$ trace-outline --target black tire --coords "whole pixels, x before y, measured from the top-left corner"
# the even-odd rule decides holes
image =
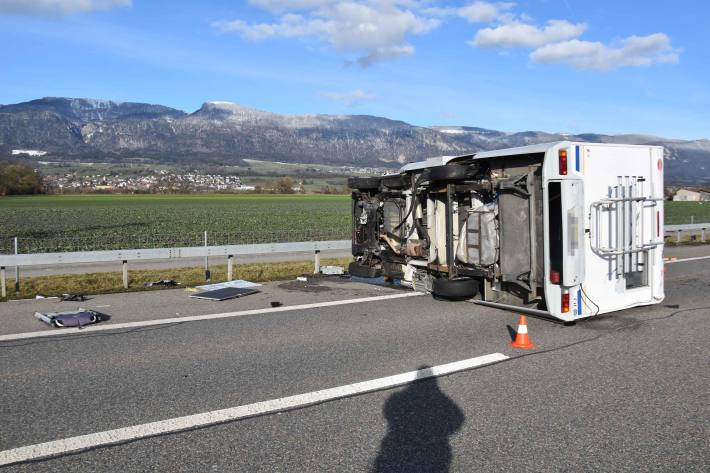
[[[392,189],[402,189],[410,185],[410,179],[408,176],[398,175],[393,176],[387,176],[382,178],[381,182],[383,186]]]
[[[474,279],[466,277],[458,277],[453,279],[441,278],[434,279],[432,286],[432,292],[435,297],[452,300],[464,300],[473,298],[479,293],[479,282]]]
[[[349,188],[368,191],[380,189],[379,188],[381,180],[379,177],[349,177],[347,183]]]
[[[362,264],[356,261],[350,263],[349,266],[348,271],[350,275],[358,277],[372,278],[382,276],[382,271],[381,269]]]
[[[454,181],[463,180],[469,177],[469,170],[467,166],[457,165],[444,165],[430,168],[429,178],[431,182]]]

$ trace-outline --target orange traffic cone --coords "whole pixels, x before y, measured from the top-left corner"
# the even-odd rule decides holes
[[[515,348],[526,349],[534,348],[537,346],[530,341],[528,334],[526,317],[524,315],[520,315],[518,328],[515,340],[509,344],[510,346]]]

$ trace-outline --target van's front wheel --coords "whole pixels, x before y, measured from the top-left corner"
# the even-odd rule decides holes
[[[466,277],[458,277],[452,279],[442,278],[438,278],[433,281],[432,288],[432,292],[435,297],[453,300],[464,300],[473,298],[479,293],[479,282],[474,279]]]

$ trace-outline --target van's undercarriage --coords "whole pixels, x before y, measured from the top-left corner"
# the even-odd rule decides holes
[[[355,258],[349,269],[352,275],[368,277],[384,276],[433,294],[437,297],[453,299],[470,299],[477,296],[486,301],[544,310],[543,283],[542,167],[544,152],[513,157],[474,160],[471,156],[463,156],[439,165],[425,166],[378,178],[350,178],[349,185],[352,189],[352,251]]]

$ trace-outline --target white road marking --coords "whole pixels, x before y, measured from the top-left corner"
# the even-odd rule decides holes
[[[401,386],[419,380],[442,376],[505,360],[509,357],[499,352],[478,357],[391,376],[333,388],[240,406],[154,422],[73,437],[2,451],[0,451],[0,466],[55,456],[101,446],[105,446],[157,435],[177,432],[195,428],[303,407],[323,402]]]
[[[666,264],[671,264],[689,261],[694,261],[699,260],[710,259],[710,256],[702,256],[698,257],[693,257],[680,259],[670,260],[663,262]]]
[[[82,334],[91,332],[153,326],[159,325],[207,320],[281,312],[327,307],[395,299],[416,296],[425,294],[413,291],[402,293],[343,300],[330,301],[289,306],[246,310],[242,311],[170,318],[123,323],[90,325],[82,328],[65,328],[61,329],[3,335],[0,335],[0,342],[24,339],[55,336],[71,334]]]

